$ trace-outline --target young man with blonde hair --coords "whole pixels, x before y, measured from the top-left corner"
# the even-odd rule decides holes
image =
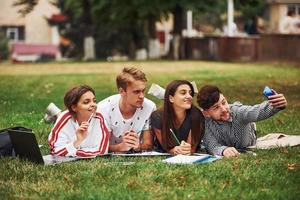
[[[119,94],[113,95],[105,99],[98,103],[97,111],[103,115],[107,122],[110,132],[110,143],[109,150],[113,152],[122,152],[132,150],[138,151],[141,150],[148,150],[152,148],[153,143],[149,125],[150,123],[149,119],[151,114],[156,108],[155,104],[150,100],[145,97],[145,91],[147,79],[145,74],[141,70],[134,68],[124,68],[120,74],[116,77],[116,82]]]

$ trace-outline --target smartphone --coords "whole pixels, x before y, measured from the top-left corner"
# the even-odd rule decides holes
[[[272,89],[267,86],[266,85],[263,91],[264,96],[268,97],[267,98],[272,95],[274,95],[274,92],[271,90]]]

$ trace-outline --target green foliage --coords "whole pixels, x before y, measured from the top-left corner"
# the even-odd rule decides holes
[[[222,14],[226,13],[227,11],[227,1],[216,1],[218,2],[215,1],[211,2],[207,2],[207,4],[200,4],[202,5],[206,5],[201,8],[194,10],[193,14],[194,18],[194,24],[197,26],[205,25],[209,25],[217,27],[222,27],[223,23],[222,19],[221,18]]]
[[[118,0],[58,0],[57,5],[65,15],[69,17],[68,23],[60,27],[62,34],[73,41],[76,45],[74,54],[78,57],[82,57],[83,51],[83,39],[86,34],[94,35],[96,44],[96,54],[98,58],[105,58],[110,55],[116,50],[122,53],[128,54],[133,57],[135,48],[147,48],[147,42],[150,37],[155,37],[155,31],[147,26],[150,18],[159,21],[163,16],[167,18],[170,13],[176,13],[175,10],[181,10],[178,15],[179,19],[174,24],[174,31],[179,34],[185,26],[185,12],[191,9],[194,13],[195,25],[199,26],[203,24],[205,25],[209,24],[220,28],[223,22],[220,16],[224,15],[227,11],[227,1],[223,0],[219,1],[213,0],[174,0],[170,1],[152,0],[126,0],[122,1]],[[242,18],[246,21],[257,15],[262,15],[266,4],[264,0],[235,0],[235,10],[242,13]],[[25,6],[21,11],[25,14],[31,11],[37,3],[37,0],[19,0],[14,4]],[[88,3],[92,6],[89,14],[84,10],[84,3]],[[91,22],[86,21],[91,16]]]
[[[264,0],[238,0],[236,8],[242,12],[242,16],[245,20],[254,18],[256,16],[263,16],[266,6],[266,1]]]
[[[17,6],[21,6],[19,10],[19,13],[22,13],[20,14],[25,15],[31,12],[37,4],[38,2],[38,0],[17,0],[15,1],[14,1],[13,5],[19,7]]]
[[[166,165],[160,162],[161,158],[126,158],[112,157],[81,161],[52,166],[39,166],[26,161],[8,158],[0,159],[0,196],[5,199],[297,199],[300,194],[299,188],[300,184],[299,157],[300,151],[299,147],[270,150],[256,150],[257,156],[244,154],[239,158],[223,159],[210,164],[181,166],[177,165]],[[18,65],[4,64],[0,65],[0,129],[12,126],[20,125],[31,128],[35,131],[39,144],[43,144],[42,150],[43,154],[48,154],[47,138],[52,126],[41,121],[45,109],[49,102],[53,102],[63,109],[63,97],[65,92],[74,85],[83,84],[91,85],[96,91],[98,101],[116,92],[115,81],[116,74],[125,66],[138,66],[146,72],[148,80],[148,88],[152,82],[165,87],[171,80],[178,79],[194,80],[198,86],[209,83],[218,85],[227,97],[229,102],[240,101],[246,104],[254,104],[265,100],[261,92],[264,86],[268,85],[277,91],[284,93],[289,103],[288,108],[270,119],[258,123],[258,135],[261,136],[271,132],[283,132],[289,134],[299,134],[300,126],[300,94],[299,69],[288,65],[204,62],[172,62],[160,61],[158,62],[71,63],[35,64]],[[159,107],[162,102],[148,95]]]
[[[6,36],[3,32],[0,32],[0,61],[2,61],[8,58],[9,54],[9,50],[7,49],[9,49],[8,45],[9,41]]]

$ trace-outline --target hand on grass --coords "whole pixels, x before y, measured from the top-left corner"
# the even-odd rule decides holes
[[[228,157],[237,157],[241,154],[233,147],[227,147],[223,152],[223,156]]]

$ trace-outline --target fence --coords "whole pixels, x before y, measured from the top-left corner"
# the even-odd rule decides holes
[[[259,36],[243,37],[228,37],[210,36],[202,38],[185,38],[183,42],[184,43],[182,52],[185,59],[198,59],[209,60],[232,61],[283,61],[300,62],[300,35],[293,35],[271,34],[264,34]]]

